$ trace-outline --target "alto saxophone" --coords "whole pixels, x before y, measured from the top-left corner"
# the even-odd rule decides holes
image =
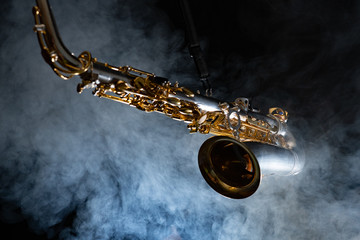
[[[78,75],[82,81],[76,86],[79,94],[85,89],[93,89],[93,94],[98,97],[105,98],[129,105],[146,112],[159,112],[171,118],[185,122],[191,133],[211,134],[215,135],[204,142],[199,151],[199,165],[202,175],[210,186],[219,193],[230,198],[244,198],[253,194],[259,186],[261,177],[260,166],[257,157],[244,142],[254,142],[271,146],[276,150],[267,151],[268,155],[275,152],[285,155],[286,161],[276,160],[280,168],[290,174],[296,174],[300,169],[298,162],[299,158],[295,152],[296,142],[286,125],[288,113],[280,108],[270,108],[268,114],[263,114],[251,108],[247,98],[238,98],[233,102],[222,102],[210,97],[199,94],[177,84],[171,84],[167,79],[159,77],[154,74],[128,66],[119,67],[100,62],[87,51],[83,52],[77,57],[70,53],[60,39],[50,7],[47,0],[37,0],[37,5],[33,7],[35,22],[34,30],[37,34],[43,57],[57,75],[66,80]],[[275,163],[263,161],[266,167]]]

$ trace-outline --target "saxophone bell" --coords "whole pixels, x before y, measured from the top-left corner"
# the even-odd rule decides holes
[[[303,157],[298,157],[302,152],[294,150],[301,148],[287,149],[274,146],[251,142],[245,144],[229,137],[220,136],[216,136],[210,138],[204,142],[199,151],[198,160],[199,167],[202,175],[208,184],[217,192],[227,197],[237,199],[246,198],[254,194],[260,184],[262,177],[272,175],[294,175],[300,172],[303,166]]]
[[[261,177],[259,164],[254,154],[245,144],[228,137],[221,136],[217,136],[208,139],[204,142],[199,151],[198,160],[200,170],[207,183],[216,191],[221,194],[230,198],[239,199],[248,197],[254,193],[259,186]]]

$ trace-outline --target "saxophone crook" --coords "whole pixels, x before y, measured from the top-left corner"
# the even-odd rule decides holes
[[[200,171],[208,184],[217,192],[227,197],[239,199],[251,196],[259,187],[262,176],[276,173],[292,175],[297,173],[301,170],[303,163],[303,157],[297,150],[299,146],[287,126],[288,113],[280,108],[271,108],[267,114],[263,114],[251,107],[248,98],[238,98],[233,102],[225,102],[199,94],[179,85],[178,83],[172,84],[166,79],[151,73],[128,66],[115,66],[100,62],[91,56],[90,52],[85,51],[76,58],[63,44],[56,27],[54,18],[47,0],[37,0],[33,12],[35,20],[34,30],[37,35],[43,58],[57,75],[63,79],[69,79],[75,76],[79,76],[81,80],[77,87],[78,94],[87,89],[92,89],[95,96],[119,102],[147,112],[158,112],[176,120],[183,121],[187,126],[191,133],[209,134],[213,136],[204,142],[200,149],[198,160]]]

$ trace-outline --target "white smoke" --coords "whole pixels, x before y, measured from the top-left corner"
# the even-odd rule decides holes
[[[26,233],[50,239],[354,239],[360,238],[358,204],[360,184],[357,146],[359,142],[358,59],[358,6],[330,3],[272,3],[268,1],[233,5],[232,11],[239,14],[242,30],[248,37],[239,44],[257,41],[260,48],[244,57],[235,46],[231,56],[214,50],[211,38],[207,39],[205,31],[199,31],[209,63],[216,97],[228,100],[241,96],[254,97],[255,103],[265,108],[274,105],[282,106],[290,112],[289,124],[306,140],[307,165],[302,173],[292,177],[266,177],[253,197],[242,200],[227,199],[217,194],[203,180],[197,165],[197,151],[208,136],[189,135],[185,124],[155,113],[145,113],[121,104],[93,97],[88,91],[79,96],[75,91],[78,78],[64,82],[56,76],[42,59],[33,26],[31,10],[36,1],[13,0],[2,5],[0,68],[2,96],[0,102],[0,192],[1,206],[0,219],[8,232],[12,225],[28,228]],[[184,85],[197,86],[193,63],[184,45],[184,31],[171,25],[171,19],[155,1],[81,1],[50,1],[61,36],[67,47],[76,54],[88,49],[100,61],[116,65],[129,65],[167,77]],[[203,11],[212,11],[215,7],[210,3]],[[209,24],[205,17],[198,26]]]

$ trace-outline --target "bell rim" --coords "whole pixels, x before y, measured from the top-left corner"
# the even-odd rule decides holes
[[[229,137],[223,136],[215,136],[206,140],[202,145],[199,151],[198,160],[199,167],[202,175],[206,182],[217,192],[226,197],[234,199],[241,199],[246,198],[254,194],[258,188],[260,184],[261,176],[260,167],[258,161],[253,153],[244,143],[240,142],[235,139]],[[244,186],[232,186],[223,181],[216,173],[210,156],[214,145],[219,142],[224,142],[222,141],[227,141],[235,144],[239,146],[243,149],[249,154],[254,170],[254,174],[253,178],[250,183]]]

